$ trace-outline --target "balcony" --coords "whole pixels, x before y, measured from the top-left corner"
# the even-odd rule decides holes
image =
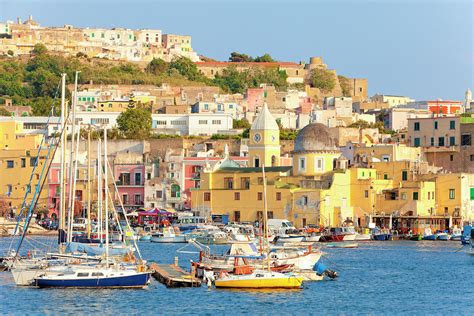
[[[447,152],[459,152],[460,150],[460,146],[456,145],[454,146],[436,146],[422,147],[422,151],[426,153],[430,153]]]
[[[180,197],[167,197],[166,200],[166,202],[175,203],[181,202],[182,200],[182,198]]]

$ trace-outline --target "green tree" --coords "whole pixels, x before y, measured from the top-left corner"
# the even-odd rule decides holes
[[[339,74],[338,78],[342,91],[343,96],[348,97],[352,96],[351,95],[351,86],[350,81],[347,77],[340,75]]]
[[[37,55],[39,55],[46,54],[48,51],[45,45],[41,43],[39,43],[35,45],[32,51],[32,54]]]
[[[194,81],[198,81],[203,80],[204,77],[198,69],[194,62],[193,62],[188,58],[184,57],[180,56],[182,57],[175,58],[169,65],[169,69],[171,70],[175,69],[179,74],[188,79]]]
[[[248,121],[248,120],[244,118],[239,120],[234,119],[233,122],[233,128],[236,129],[247,129],[251,127],[251,125]]]
[[[256,62],[275,62],[275,60],[267,53],[265,53],[265,54],[261,56],[257,56],[254,60]]]
[[[321,68],[317,68],[312,70],[311,75],[311,84],[313,87],[318,88],[324,92],[328,92],[333,90],[335,86],[335,79],[333,73],[325,69]]]
[[[152,121],[151,112],[141,108],[136,108],[134,109],[128,109],[120,114],[117,119],[117,125],[119,130],[123,133],[125,137],[132,139],[144,139],[149,138],[152,126]]]
[[[146,72],[156,75],[164,74],[168,69],[168,64],[163,60],[159,58],[153,58],[151,62],[149,63],[145,69]]]
[[[0,116],[12,116],[12,113],[5,108],[6,107],[0,106]]]
[[[253,58],[251,56],[244,54],[236,52],[232,52],[229,58],[229,61],[232,62],[252,62],[253,60]]]
[[[12,56],[14,55],[14,52],[12,50],[8,50],[7,53],[7,55]]]

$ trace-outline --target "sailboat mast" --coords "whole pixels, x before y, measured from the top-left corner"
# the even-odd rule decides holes
[[[87,218],[87,238],[90,239],[91,231],[91,171],[90,173],[91,165],[91,130],[89,125],[88,136],[88,147],[87,160],[88,164],[87,169]]]
[[[70,185],[71,185],[72,196],[72,200],[70,212],[71,220],[69,224],[69,228],[71,232],[68,237],[69,242],[73,242],[72,241],[73,221],[75,209],[75,195],[77,178],[78,162],[79,143],[80,137],[80,130],[81,126],[79,121],[78,125],[77,136],[75,145],[74,162],[73,179]]]
[[[109,251],[109,239],[108,210],[108,178],[107,157],[107,130],[105,126],[104,128],[104,162],[105,170],[104,168],[105,188],[105,226],[106,250],[105,248],[106,260],[106,261],[108,265]]]
[[[68,242],[72,241],[72,229],[73,215],[71,211],[73,207],[74,202],[73,181],[74,174],[73,173],[74,154],[75,140],[76,113],[76,99],[77,91],[78,73],[76,70],[75,76],[74,93],[73,91],[71,106],[72,111],[71,126],[71,138],[69,163],[68,165],[69,169],[68,184],[69,182],[68,209]]]
[[[100,243],[102,244],[102,177],[101,156],[101,140],[100,138],[98,142],[97,157],[97,179],[98,191],[97,212],[98,230]]]
[[[59,228],[64,231],[65,227],[65,167],[65,144],[66,134],[65,130],[66,122],[65,123],[66,117],[65,94],[65,86],[66,74],[63,73],[61,77],[61,113],[60,117],[61,131],[61,138],[60,142],[61,146],[60,155],[60,174],[59,201]]]
[[[265,166],[263,163],[262,168],[263,184],[263,188],[264,212],[264,223],[263,228],[264,226],[265,245],[267,254],[267,268],[269,272],[270,270],[270,263],[269,254],[270,248],[269,250],[268,231],[268,221],[267,200],[267,183],[265,173]]]

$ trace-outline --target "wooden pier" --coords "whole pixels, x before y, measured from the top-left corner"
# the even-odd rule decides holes
[[[154,271],[152,275],[157,280],[168,287],[197,287],[201,286],[201,280],[193,276],[191,273],[187,272],[178,266],[173,264],[162,264],[152,263],[148,266]]]

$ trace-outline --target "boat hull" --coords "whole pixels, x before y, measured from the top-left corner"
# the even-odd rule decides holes
[[[320,238],[321,243],[322,242],[339,242],[344,240],[344,236],[346,235],[325,235]]]
[[[345,236],[344,234],[343,241],[354,241],[356,239],[356,235],[354,234],[346,234]]]
[[[392,240],[392,236],[389,234],[379,234],[375,235],[372,235],[373,240],[381,241],[385,241]]]
[[[54,287],[59,287],[64,288],[68,287],[81,288],[124,288],[143,287],[147,285],[149,281],[151,273],[147,272],[132,275],[94,278],[77,278],[73,279],[47,278],[40,277],[35,279],[35,285],[41,288]]]
[[[154,243],[186,243],[187,241],[185,236],[177,236],[175,237],[151,237],[150,241]]]
[[[300,288],[303,280],[301,277],[291,276],[290,277],[276,278],[270,278],[252,279],[248,278],[236,279],[230,279],[216,280],[215,283],[216,288],[241,288],[254,289],[277,288],[287,288],[292,289]]]
[[[423,240],[432,240],[432,241],[436,240],[436,235],[427,235],[429,236],[425,236],[424,235]]]

